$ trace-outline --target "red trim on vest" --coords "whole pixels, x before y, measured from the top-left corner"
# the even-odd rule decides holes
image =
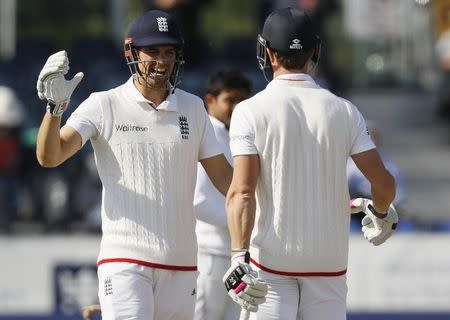
[[[254,260],[250,259],[251,263],[253,264],[262,270],[271,273],[285,276],[298,277],[333,277],[340,276],[346,274],[347,270],[347,269],[341,271],[333,272],[287,272],[275,270],[265,267],[260,264]]]
[[[169,270],[178,271],[197,271],[197,266],[180,266],[168,265],[153,263],[145,261],[138,260],[126,258],[111,258],[109,259],[103,259],[97,262],[97,267],[101,265],[106,263],[123,262],[131,263],[153,268]]]

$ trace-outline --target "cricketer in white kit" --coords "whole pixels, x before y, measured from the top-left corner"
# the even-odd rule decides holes
[[[160,294],[154,301],[168,301],[165,312],[178,309],[177,304],[193,305],[197,272],[195,226],[195,217],[192,205],[198,161],[220,154],[209,119],[199,98],[178,89],[154,110],[148,102],[135,88],[131,77],[124,85],[106,92],[93,94],[79,106],[66,123],[81,135],[83,143],[90,139],[94,150],[99,174],[103,185],[102,202],[102,229],[103,233],[98,261],[100,288],[99,294],[103,314],[108,313],[107,304],[116,309],[121,300],[118,295],[123,291],[125,302],[129,297],[128,286],[137,286],[138,290],[150,292],[145,284],[133,278],[144,277],[155,286],[154,294]],[[150,304],[141,303],[140,308],[153,308]],[[158,310],[165,310],[160,302]]]
[[[367,131],[364,118],[353,104],[318,86],[307,73],[318,60],[320,41],[309,18],[303,11],[287,8],[274,11],[266,20],[262,34],[258,38],[258,61],[262,70],[272,68],[273,78],[264,90],[237,105],[233,113],[230,130],[230,142],[234,167],[233,179],[227,195],[227,212],[233,251],[250,251],[250,265],[268,285],[266,301],[251,315],[251,319],[316,320],[346,320],[346,280],[350,216],[349,195],[346,174],[347,160],[350,156],[372,184],[373,202],[360,201],[356,204],[377,226],[366,221],[364,234],[371,243],[380,244],[394,232],[381,232],[377,227],[394,229],[396,223],[385,220],[395,195],[395,181],[385,168]]]
[[[39,130],[37,145],[37,157],[42,166],[54,168],[76,153],[89,139],[92,143],[99,175],[102,182],[102,237],[98,259],[99,296],[103,320],[129,319],[146,320],[192,319],[195,310],[197,269],[197,248],[193,202],[198,161],[200,162],[217,188],[225,195],[230,182],[232,169],[217,144],[211,123],[200,98],[177,88],[182,63],[182,39],[175,20],[165,12],[155,10],[145,12],[135,19],[125,41],[125,54],[132,76],[127,82],[108,91],[92,93],[73,113],[61,129],[61,115],[67,107],[71,94],[84,75],[79,72],[71,81],[64,78],[69,69],[69,60],[64,50],[49,57],[39,76],[37,87],[39,97],[48,101],[47,110]]]

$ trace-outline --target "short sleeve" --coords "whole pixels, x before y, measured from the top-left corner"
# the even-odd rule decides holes
[[[100,100],[94,95],[92,95],[79,105],[79,106],[71,115],[67,121],[65,125],[74,128],[80,135],[82,139],[82,146],[90,139],[98,136],[102,129],[102,110]]]
[[[199,153],[199,160],[206,159],[217,155],[223,153],[221,150],[218,142],[215,135],[215,132],[205,108],[201,107],[201,116],[203,119],[203,130],[201,138]]]
[[[352,146],[350,154],[351,155],[359,153],[370,150],[375,148],[375,145],[372,140],[364,118],[363,116],[356,107],[352,105],[354,111],[353,113],[355,117],[356,127],[356,134]]]
[[[238,104],[234,110],[232,116],[230,127],[230,146],[231,152],[233,156],[243,155],[258,154],[258,152],[255,143],[255,130],[250,112],[247,110],[245,105],[240,105]]]

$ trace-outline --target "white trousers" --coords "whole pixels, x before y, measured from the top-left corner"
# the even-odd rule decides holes
[[[102,320],[193,320],[196,296],[196,282],[198,271],[175,271],[151,268],[135,264],[118,262],[119,263],[108,263],[100,265],[98,269],[99,287],[99,298],[102,311]]]
[[[230,257],[200,253],[198,255],[198,267],[200,273],[197,282],[197,297],[194,320],[235,320],[239,319],[240,309],[239,305],[230,298],[227,293],[222,280],[223,276],[230,266]]]
[[[260,305],[257,313],[251,313],[250,320],[346,320],[346,305],[347,287],[345,275],[334,277],[290,277],[278,275],[259,270],[257,275],[268,283],[268,292],[265,303]]]

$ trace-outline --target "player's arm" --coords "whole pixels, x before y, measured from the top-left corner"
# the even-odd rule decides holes
[[[226,205],[228,225],[230,233],[232,249],[248,249],[250,244],[250,238],[254,226],[256,205],[255,191],[260,172],[259,156],[256,154],[249,155],[235,156],[233,159],[234,168],[233,177],[226,199]]]
[[[256,153],[251,155],[241,155],[233,157],[233,163],[234,169],[232,182],[226,198],[226,204],[228,223],[231,239],[232,252],[231,265],[225,274],[223,278],[224,283],[230,297],[241,306],[245,311],[240,315],[248,319],[248,312],[256,312],[260,304],[264,303],[268,288],[267,284],[257,277],[257,273],[250,266],[250,256],[248,250],[250,243],[251,234],[254,226],[256,206],[255,190],[260,172],[259,156]]]
[[[395,179],[385,167],[376,149],[366,151],[352,155],[355,164],[369,181],[371,185],[372,200],[362,198],[354,199],[351,205],[353,213],[358,212],[364,212],[365,215],[361,222],[363,226],[362,231],[365,238],[371,243],[376,246],[380,245],[393,235],[399,220],[395,207],[391,204],[395,197],[396,189]]]
[[[220,154],[215,156],[200,160],[200,162],[205,170],[208,176],[213,184],[217,189],[220,192],[225,196],[226,195],[230,185],[232,176],[233,174],[233,170],[231,166],[228,162],[223,154]]]
[[[76,152],[81,147],[82,143],[81,137],[74,129],[67,127],[60,129],[61,123],[61,116],[68,106],[71,95],[83,77],[83,73],[79,72],[70,80],[66,80],[65,77],[69,70],[69,60],[66,51],[59,51],[48,58],[38,77],[36,88],[38,95],[41,100],[47,100],[47,110],[40,127],[37,139],[37,147],[36,152],[38,161],[42,166],[49,167],[54,167],[59,165]]]
[[[257,274],[250,266],[250,255],[248,251],[250,244],[250,240],[255,221],[256,201],[255,192],[260,172],[259,156],[254,141],[254,130],[253,121],[249,121],[252,115],[246,114],[242,105],[238,104],[233,112],[230,128],[230,148],[233,155],[233,175],[231,184],[226,197],[226,206],[228,227],[230,233],[232,250],[231,265],[223,277],[224,284],[229,296],[243,308],[251,312],[256,312],[259,304],[264,303],[268,288],[265,282],[257,278]],[[245,312],[240,315],[247,317],[249,313]]]
[[[351,156],[355,164],[358,168],[368,180],[371,186],[373,205],[376,210],[380,212],[386,212],[393,201],[396,193],[396,186],[395,179],[385,167],[376,149],[372,149],[367,151],[355,154]]]
[[[69,126],[65,126],[60,129],[61,121],[61,117],[56,117],[47,112],[44,117],[38,132],[36,150],[37,159],[41,166],[46,167],[55,167],[59,165],[76,153],[80,148],[82,144],[82,139],[79,133],[74,129]]]

